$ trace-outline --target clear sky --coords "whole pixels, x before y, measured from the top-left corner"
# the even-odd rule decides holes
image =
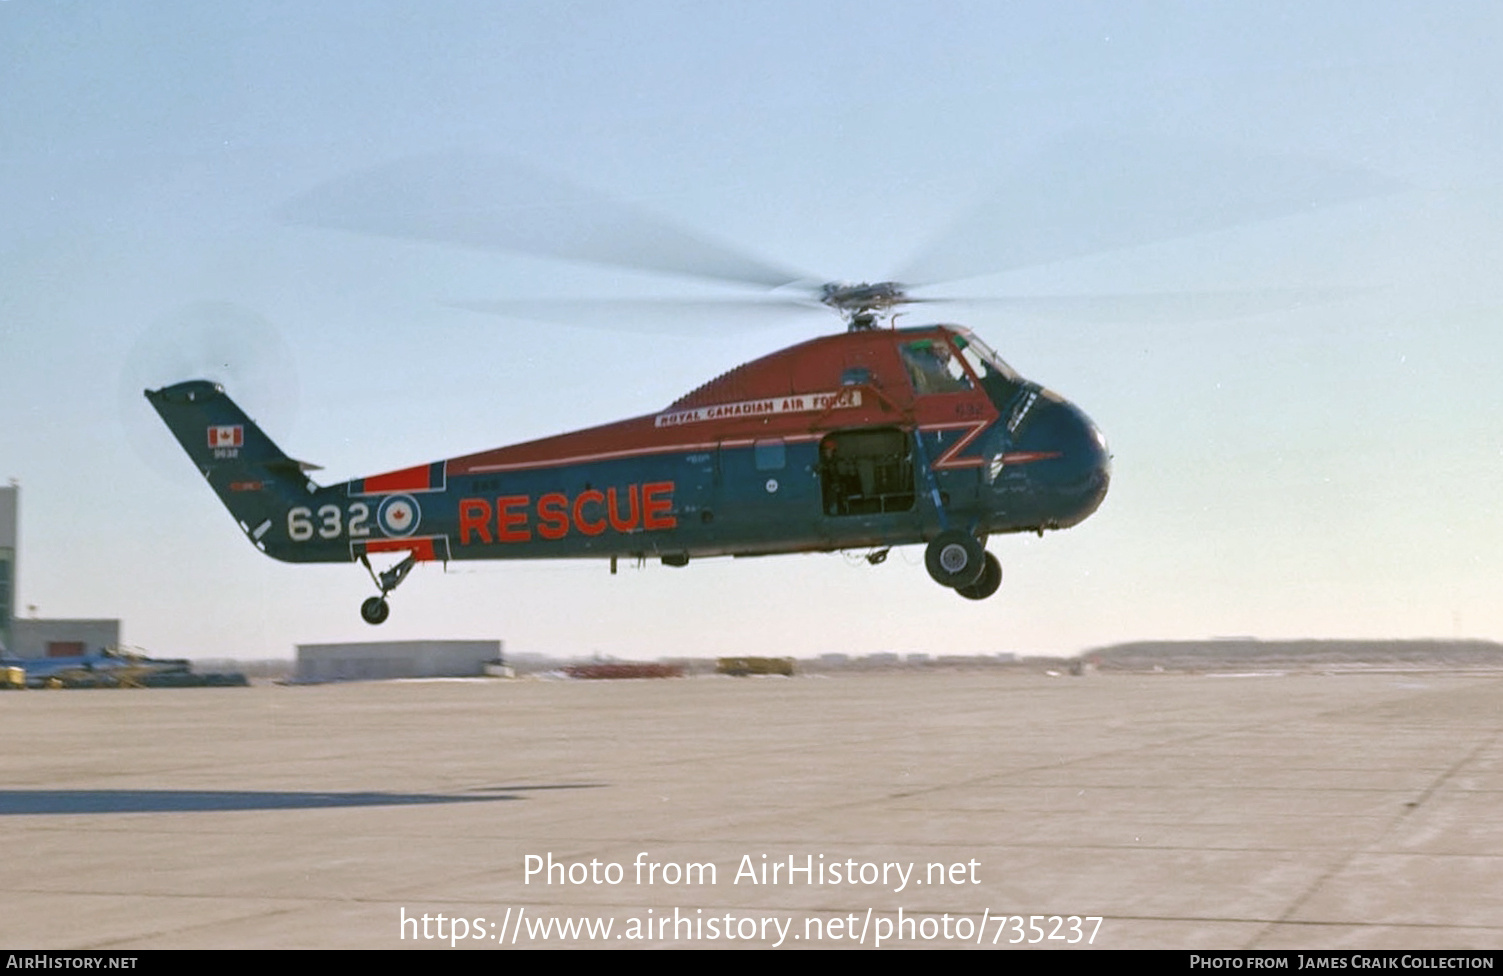
[[[286,657],[297,642],[426,637],[503,638],[511,650],[555,654],[1069,653],[1118,640],[1158,637],[1503,637],[1503,274],[1503,8],[1492,2],[952,3],[227,3],[0,0],[0,475],[22,483],[19,602],[48,617],[122,617],[126,641],[167,656]],[[994,304],[945,307],[941,317],[970,325],[1024,374],[1072,398],[1104,428],[1115,458],[1112,491],[1096,516],[1068,532],[990,540],[1007,576],[997,597],[973,604],[932,584],[914,547],[873,568],[837,553],[608,571],[604,561],[421,566],[394,596],[392,620],[373,631],[356,614],[371,585],[359,567],[276,564],[252,549],[140,398],[140,388],[210,372],[296,457],[324,465],[326,483],[654,411],[727,367],[840,326],[835,317],[773,318],[764,329],[708,320],[685,336],[521,322],[453,308],[461,300],[706,294],[686,280],[291,224],[277,216],[299,194],[374,166],[434,153],[505,154],[768,260],[831,279],[877,280],[900,272],[969,213],[968,270],[1007,270],[954,286],[958,295],[1090,295],[1077,317]],[[1224,199],[1231,228],[1009,269],[1020,242],[1101,243],[1100,230],[1173,205],[1171,188],[1060,150],[1105,137],[1185,160],[1205,146],[1244,160],[1245,182],[1186,165],[1182,189]],[[1342,186],[1385,188],[1270,218],[1242,188],[1273,158],[1328,167]],[[1113,303],[1098,296],[1223,289],[1328,295],[1238,317]]]

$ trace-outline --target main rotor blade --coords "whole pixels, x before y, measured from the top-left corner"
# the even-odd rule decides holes
[[[530,169],[515,161],[491,156],[450,154],[407,159],[330,181],[291,201],[282,211],[283,218],[293,223],[378,235],[496,249],[602,265],[763,286],[773,288],[809,278],[805,275],[772,265],[674,226],[671,222],[606,195]]]
[[[684,336],[723,334],[726,330],[745,331],[776,326],[790,317],[816,311],[828,313],[828,309],[816,300],[791,297],[768,299],[579,299],[485,300],[450,302],[450,307],[511,318],[589,328]]]
[[[1293,156],[1250,155],[1224,149],[1118,136],[1078,134],[1058,142],[1009,175],[1000,194],[954,224],[894,277],[913,284],[958,280],[1185,237],[1311,211],[1332,205],[1395,192],[1403,187],[1395,181],[1364,170]]]
[[[1299,308],[1347,300],[1373,291],[1366,288],[1301,288],[1297,289],[1260,289],[1223,291],[1060,295],[975,296],[933,299],[937,302],[1000,307],[1027,317],[1090,323],[1154,324],[1210,321],[1288,311]]]

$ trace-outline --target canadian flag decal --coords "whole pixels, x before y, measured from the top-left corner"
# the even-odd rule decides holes
[[[207,429],[207,435],[208,447],[213,448],[240,447],[243,443],[243,425],[226,425],[224,426],[212,426]]]

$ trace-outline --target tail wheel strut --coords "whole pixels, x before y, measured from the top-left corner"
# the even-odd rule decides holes
[[[380,590],[380,594],[367,599],[362,603],[360,611],[362,619],[372,625],[379,625],[389,617],[390,608],[385,596],[397,587],[413,569],[417,561],[416,554],[410,552],[403,560],[394,566],[378,574],[373,570],[365,553],[361,553],[360,560]]]

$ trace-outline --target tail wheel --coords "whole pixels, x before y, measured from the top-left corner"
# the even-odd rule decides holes
[[[965,587],[976,583],[984,572],[986,554],[981,542],[968,533],[960,530],[948,530],[941,533],[928,544],[925,557],[926,567],[932,578],[942,585],[953,588]]]
[[[955,588],[960,595],[970,600],[981,600],[991,596],[997,591],[1001,584],[1003,576],[1000,563],[993,554],[987,551],[984,555],[984,565],[980,577],[971,585]]]
[[[383,597],[375,596],[367,599],[363,602],[360,610],[362,618],[369,624],[378,625],[382,623],[388,618],[390,611],[389,605]]]

